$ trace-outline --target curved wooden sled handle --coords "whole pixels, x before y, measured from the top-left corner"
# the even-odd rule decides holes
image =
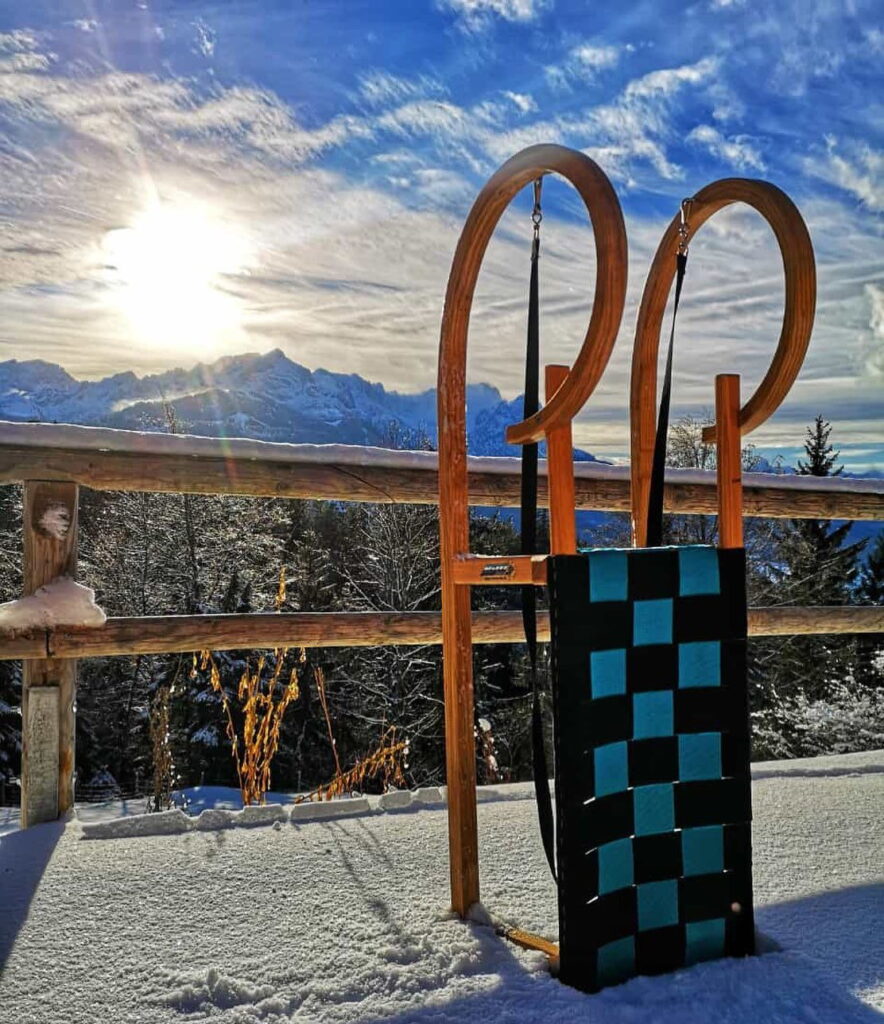
[[[486,247],[504,210],[523,187],[545,173],[558,172],[575,186],[586,206],[594,234],[597,259],[596,284],[591,318],[583,345],[572,368],[538,414],[507,429],[509,443],[525,443],[553,433],[560,443],[565,431],[570,438],[570,422],[597,385],[610,356],[622,316],[626,291],[627,247],[622,212],[612,186],[600,168],[584,154],[556,145],[535,145],[512,157],[491,177],[478,196],[466,220],[452,261],[441,327],[438,381],[439,485],[446,769],[448,788],[448,816],[452,906],[462,917],[479,897],[476,782],[470,603],[470,585],[457,585],[456,566],[469,552],[465,377],[468,328],[473,296]]]
[[[469,213],[456,248],[449,277],[442,322],[439,361],[439,419],[440,449],[446,441],[454,448],[464,445],[465,435],[457,421],[464,411],[467,335],[473,295],[487,245],[504,210],[523,187],[544,174],[556,171],[572,183],[583,200],[593,229],[597,261],[596,283],[591,317],[581,350],[564,384],[538,414],[507,429],[507,441],[515,445],[540,440],[549,429],[567,423],[580,411],[601,377],[611,353],[622,316],[626,292],[627,248],[625,228],[619,202],[607,177],[593,160],[580,152],[550,143],[528,147],[504,163],[484,186]]]
[[[761,214],[774,231],[782,256],[785,278],[785,307],[781,332],[773,360],[762,382],[739,412],[739,434],[748,433],[766,421],[783,401],[798,373],[806,353],[814,321],[816,297],[816,277],[813,247],[804,221],[792,200],[775,185],[760,180],[729,178],[708,184],[691,199],[687,229],[687,242],[707,219],[724,207],[740,201],[751,206]],[[657,368],[661,327],[675,271],[675,262],[681,217],[678,213],[666,230],[655,255],[644,288],[637,320],[632,366],[630,405],[633,544],[644,547],[647,534],[647,506],[656,429],[657,401]],[[710,444],[717,439],[717,423],[703,430],[703,440]]]

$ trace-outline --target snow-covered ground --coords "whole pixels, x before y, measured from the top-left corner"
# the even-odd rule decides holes
[[[325,820],[280,822],[262,827],[191,830],[179,834],[84,841],[82,821],[45,825],[0,837],[0,960],[7,960],[0,982],[1,1024],[155,1024],[209,1019],[227,1024],[296,1021],[363,1022],[544,1022],[716,1024],[833,1024],[881,1020],[884,997],[884,752],[755,765],[755,879],[759,926],[782,950],[746,960],[705,964],[661,978],[640,978],[589,998],[550,979],[542,956],[516,949],[485,926],[453,920],[447,913],[446,815],[444,809],[416,801],[403,813],[390,810]],[[556,935],[555,900],[537,833],[534,805],[521,786],[479,806],[483,902],[497,916],[547,935]]]

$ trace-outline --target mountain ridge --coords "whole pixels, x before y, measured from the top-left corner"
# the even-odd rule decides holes
[[[277,348],[265,353],[249,352],[142,376],[126,370],[97,380],[79,380],[57,364],[40,359],[0,361],[0,419],[67,423],[152,431],[176,431],[207,436],[243,436],[261,440],[410,447],[436,444],[436,388],[414,393],[399,393],[355,374],[338,373],[321,368],[311,370],[294,361]],[[469,453],[479,455],[515,455],[521,448],[504,442],[504,427],[521,419],[521,397],[507,402],[495,386],[482,383],[467,386],[467,424]],[[590,454],[575,449],[575,458],[581,461],[600,461]]]

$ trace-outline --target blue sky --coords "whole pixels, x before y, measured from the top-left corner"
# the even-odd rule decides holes
[[[531,142],[554,141],[584,150],[608,172],[624,207],[630,244],[630,302],[608,374],[575,429],[582,446],[615,457],[627,448],[626,398],[634,311],[651,255],[679,200],[718,176],[766,177],[790,193],[808,221],[818,257],[820,305],[806,368],[782,410],[756,438],[766,448],[794,446],[817,411],[830,418],[852,466],[884,465],[884,302],[881,67],[884,39],[876,3],[757,3],[723,0],[592,5],[564,0],[404,0],[397,2],[61,2],[11,0],[0,11],[0,175],[5,241],[0,276],[0,358],[46,358],[89,378],[128,369],[143,372],[277,346],[307,366],[352,371],[404,391],[433,384],[439,319],[448,265],[463,218],[484,180],[505,158]],[[676,409],[697,414],[710,406],[714,372],[742,371],[747,392],[766,370],[778,332],[783,287],[775,244],[756,215],[738,210],[715,217],[693,246],[676,375]],[[517,394],[524,321],[528,197],[504,218],[480,281],[471,342],[470,376]],[[588,316],[594,262],[590,236],[573,193],[554,181],[545,189],[544,358],[572,360]]]

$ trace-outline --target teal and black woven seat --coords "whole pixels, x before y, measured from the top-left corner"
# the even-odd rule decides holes
[[[555,725],[557,850],[562,981],[589,992],[638,974],[655,974],[707,959],[754,952],[751,874],[749,744],[745,657],[746,615],[744,550],[695,547],[591,551],[549,558],[553,700]]]

